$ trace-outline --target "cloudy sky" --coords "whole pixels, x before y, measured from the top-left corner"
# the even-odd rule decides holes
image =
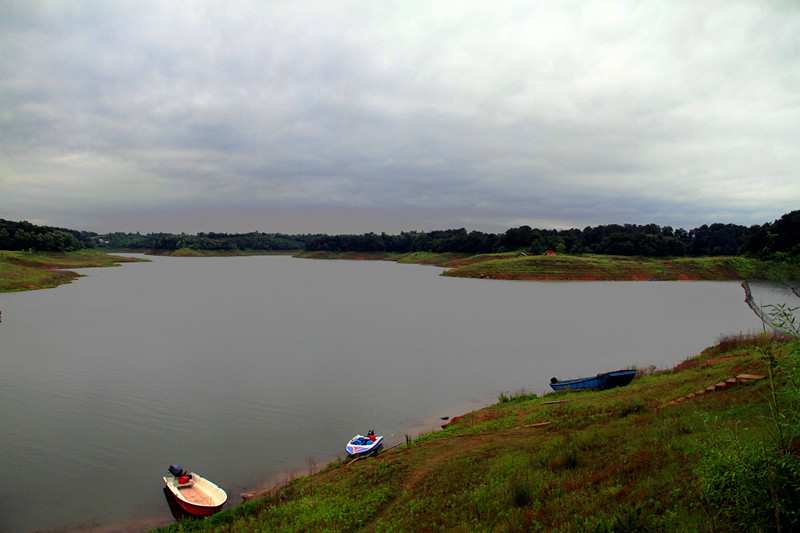
[[[97,231],[352,233],[460,228],[496,232],[524,224],[541,228],[565,228],[614,223],[653,223],[688,229],[707,223],[763,224],[800,207],[800,3],[795,0],[499,1],[444,0],[352,1],[265,0],[251,1],[44,1],[0,0],[0,218]]]

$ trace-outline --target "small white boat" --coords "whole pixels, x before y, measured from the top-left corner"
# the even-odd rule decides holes
[[[184,471],[178,464],[172,464],[169,469],[171,475],[163,478],[165,484],[180,506],[186,512],[194,515],[205,516],[213,514],[220,510],[227,500],[227,493],[215,484],[193,472]]]
[[[358,456],[366,456],[378,453],[382,447],[383,436],[375,436],[374,431],[370,430],[367,435],[368,436],[357,435],[349,441],[346,448],[349,457]]]

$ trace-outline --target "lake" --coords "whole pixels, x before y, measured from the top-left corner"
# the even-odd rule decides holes
[[[239,492],[271,487],[345,455],[344,446],[353,435],[373,428],[388,446],[439,427],[441,416],[454,416],[494,403],[501,392],[546,392],[551,376],[567,379],[630,366],[667,368],[715,343],[719,335],[760,330],[760,321],[744,302],[744,291],[738,282],[512,282],[440,277],[442,268],[386,262],[301,260],[282,255],[226,258],[152,258],[152,262],[80,271],[87,276],[57,289],[1,294],[0,353],[0,531],[25,532],[60,528],[108,531],[152,528],[172,522],[161,478],[174,461],[215,481],[229,493],[229,504],[240,502]]]

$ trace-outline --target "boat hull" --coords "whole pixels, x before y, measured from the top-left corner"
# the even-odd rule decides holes
[[[190,483],[181,484],[175,477],[164,477],[163,479],[168,489],[180,507],[187,513],[199,516],[209,516],[219,511],[227,500],[227,493],[210,481],[192,472],[192,479]]]
[[[360,444],[358,439],[366,439],[362,436],[357,434],[346,446],[346,450],[349,456],[365,456],[377,452],[382,448],[383,436],[378,436],[374,442],[366,444]]]
[[[588,390],[601,390],[628,385],[636,375],[636,370],[620,370],[611,372],[602,373],[592,377],[574,379],[570,380],[559,381],[550,384],[554,391],[558,391],[573,390],[571,391]]]

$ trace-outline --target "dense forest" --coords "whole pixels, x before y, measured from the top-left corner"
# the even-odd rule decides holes
[[[25,221],[17,222],[0,219],[0,250],[28,250],[54,252],[74,251],[95,246],[93,239],[95,234],[62,228],[35,225]]]
[[[313,236],[273,234],[254,232],[239,234],[216,233],[212,232],[194,235],[159,233],[153,233],[144,235],[128,233],[113,233],[97,236],[97,248],[163,250],[170,251],[186,248],[197,250],[221,251],[225,252],[254,250],[261,251],[292,250],[304,249],[305,242]]]
[[[717,223],[688,230],[656,225],[616,224],[565,230],[537,229],[526,226],[508,229],[505,233],[495,234],[454,229],[425,232],[402,232],[398,235],[368,233],[360,235],[292,235],[256,232],[240,234],[214,233],[199,233],[195,235],[160,233],[117,233],[103,234],[0,220],[0,250],[69,251],[85,248],[174,251],[183,248],[224,252],[294,250],[344,252],[427,252],[480,254],[519,251],[531,254],[541,254],[548,250],[569,254],[601,254],[650,257],[689,257],[745,255],[770,260],[800,260],[800,211],[794,211],[773,222],[749,227]]]
[[[773,223],[760,226],[754,226],[750,228],[750,232],[741,250],[741,254],[757,257],[762,259],[782,261],[791,258],[796,260],[800,259],[800,209],[784,215]]]
[[[520,251],[532,254],[541,254],[548,250],[570,254],[602,254],[656,257],[685,256],[736,255],[745,242],[749,234],[748,228],[729,224],[713,224],[688,231],[655,225],[639,225],[627,224],[590,227],[584,229],[554,230],[533,229],[527,225],[510,229],[502,234],[488,234],[474,231],[469,233],[464,229],[455,229],[425,233],[410,232],[397,235],[376,234],[323,236],[316,237],[306,243],[306,251],[382,251],[403,253],[416,251],[465,253],[474,254]]]
[[[534,229],[528,226],[508,229],[504,234],[490,234],[462,229],[455,229],[425,233],[411,232],[392,235],[368,233],[363,235],[323,235],[315,237],[306,242],[305,251],[360,252],[380,251],[404,253],[418,251],[476,254],[521,251],[531,254],[541,254],[548,250],[569,254],[601,254],[650,257],[689,257],[746,255],[763,259],[783,260],[800,257],[800,211],[792,211],[774,222],[748,228],[740,225],[715,223],[690,230],[674,229],[670,226],[617,224],[564,230]]]

